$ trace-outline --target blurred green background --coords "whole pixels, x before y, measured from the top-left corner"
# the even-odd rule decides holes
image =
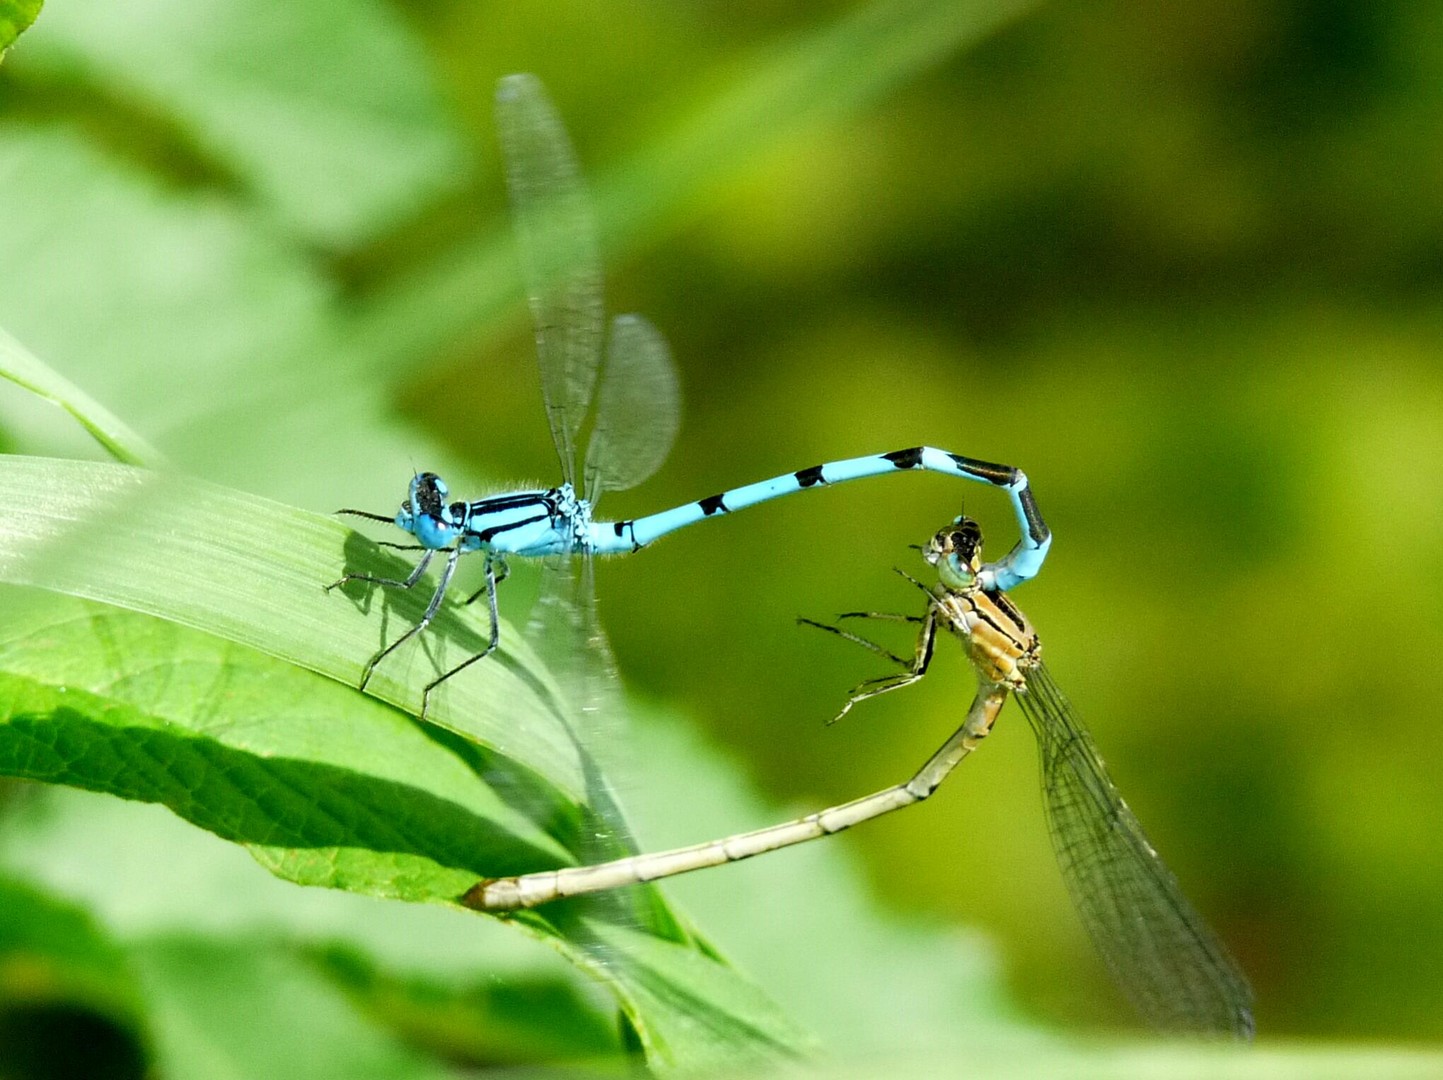
[[[0,194],[8,219],[0,323],[162,445],[186,470],[315,509],[394,506],[414,465],[445,464],[457,493],[556,478],[506,228],[489,102],[498,76],[525,69],[543,78],[569,127],[599,206],[611,311],[642,311],[669,337],[687,408],[677,449],[653,482],[607,500],[606,516],[642,513],[823,460],[925,443],[1026,468],[1056,539],[1045,573],[1016,595],[1041,632],[1050,661],[1159,848],[1254,980],[1263,1033],[1425,1041],[1443,1035],[1443,802],[1436,711],[1443,521],[1435,502],[1443,456],[1443,16],[1438,3],[860,4],[321,2],[283,16],[280,4],[52,1],[0,68]],[[966,503],[1000,554],[1016,536],[1004,499],[984,488],[911,475],[810,494],[703,526],[599,570],[601,605],[628,689],[690,718],[782,807],[818,807],[903,779],[942,738],[971,692],[953,649],[928,681],[823,727],[872,659],[795,627],[794,616],[916,604],[890,569]],[[831,842],[853,848],[885,907],[986,931],[1016,1001],[1056,1023],[1129,1023],[1070,910],[1045,837],[1030,736],[1010,711],[984,752],[931,804]],[[16,401],[0,417],[7,449],[91,453]],[[334,433],[364,411],[387,436],[338,453]],[[686,884],[723,893],[759,870],[738,865]],[[207,374],[235,354],[258,363],[232,385]],[[674,807],[675,834],[642,840],[703,840]]]

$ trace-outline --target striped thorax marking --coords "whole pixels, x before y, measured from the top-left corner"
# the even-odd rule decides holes
[[[937,597],[935,606],[939,614],[962,639],[969,655],[983,677],[1013,691],[1025,690],[1027,672],[1040,662],[1040,642],[1025,615],[1003,594],[989,594],[979,588],[965,592],[949,591]]]
[[[933,608],[942,621],[959,636],[982,677],[1016,692],[1025,689],[1027,672],[1041,662],[1041,644],[1028,618],[1004,592],[986,592],[982,585],[982,533],[976,522],[962,516],[936,534],[923,552],[927,561],[938,568],[940,581],[933,588]]]

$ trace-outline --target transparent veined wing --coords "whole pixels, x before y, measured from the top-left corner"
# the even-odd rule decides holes
[[[577,436],[591,400],[600,359],[603,324],[602,284],[597,239],[589,201],[566,130],[539,80],[531,74],[514,74],[501,79],[496,96],[496,119],[521,264],[533,316],[544,403],[565,480],[574,484]]]
[[[597,382],[603,331],[602,283],[596,234],[588,196],[566,130],[539,80],[526,73],[503,78],[496,94],[497,123],[522,266],[532,311],[546,411],[566,482],[575,484],[576,446]],[[610,648],[596,612],[592,560],[563,554],[549,557],[526,635],[562,689],[561,717],[574,739],[583,764],[589,813],[576,846],[581,859],[612,858],[635,850],[620,807],[606,774],[622,755],[614,750],[624,742],[624,708]],[[631,906],[653,902],[650,890],[627,890],[627,894],[592,903],[588,908],[612,921],[647,923]],[[636,366],[624,359],[611,383]],[[630,333],[623,336],[623,352],[630,350]]]
[[[1252,994],[1245,977],[1198,912],[1190,904],[1110,778],[1093,741],[1043,665],[1027,673],[1027,690],[1016,696],[1038,740],[1047,817],[1055,851],[1072,899],[1095,945],[1119,985],[1148,1020],[1163,1030],[1248,1038],[1253,1033]]]
[[[619,316],[612,323],[598,391],[594,424],[585,464],[585,489],[594,506],[605,491],[630,489],[645,481],[661,466],[675,442],[680,420],[680,393],[675,370],[665,338],[644,318],[635,314]]]

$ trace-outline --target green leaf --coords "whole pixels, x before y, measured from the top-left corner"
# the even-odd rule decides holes
[[[124,423],[79,388],[31,354],[16,340],[0,328],[0,378],[5,378],[68,412],[117,460],[128,464],[157,466],[163,463],[163,456]]]
[[[0,0],[0,59],[3,59],[3,54],[36,19],[42,6],[43,0]]]
[[[501,920],[483,918],[459,908],[417,904],[376,903],[367,896],[330,889],[297,889],[265,872],[237,846],[220,843],[156,805],[126,802],[72,788],[36,789],[0,821],[0,861],[17,873],[88,909],[125,945],[178,937],[207,940],[233,947],[253,940],[266,949],[287,941],[297,956],[311,957],[378,1024],[450,1060],[528,1063],[617,1049],[616,1022],[582,973],[549,948]],[[525,1006],[529,1002],[546,1011],[549,1030],[537,1031]]]
[[[477,762],[463,743],[434,738],[404,715],[334,682],[234,645],[142,615],[75,600],[17,603],[12,589],[0,651],[0,772],[163,803],[201,827],[248,846],[265,867],[288,880],[413,901],[449,902],[478,879],[567,862],[569,854],[497,794],[517,790],[501,761]],[[614,986],[654,1064],[682,1067],[778,1053],[809,1041],[745,980],[692,948],[633,931],[623,934],[560,904],[554,912],[515,920]],[[547,826],[564,828],[567,818],[551,814]]]
[[[334,520],[194,480],[115,465],[0,456],[0,504],[12,508],[0,523],[0,581],[35,586],[161,617],[261,651],[350,685],[359,680],[363,663],[399,628],[415,624],[427,597],[382,589],[374,599],[366,589],[326,593],[323,587],[351,568],[396,577],[404,565]],[[577,754],[548,690],[546,676],[508,626],[497,662],[475,665],[451,681],[430,712],[432,721],[535,771],[560,790],[578,798],[584,788]],[[479,651],[486,633],[471,613],[447,607],[423,638],[444,665],[447,643],[463,656]],[[371,684],[372,695],[415,709],[420,703],[416,683],[404,653],[379,669]]]
[[[436,905],[379,903],[364,894],[319,888],[299,889],[263,870],[241,845],[222,843],[159,805],[123,800],[75,788],[26,785],[25,794],[0,817],[0,860],[11,872],[89,911],[122,942],[181,933],[225,938],[238,934],[259,933],[310,948],[341,947],[369,956],[387,972],[459,985],[481,970],[500,979],[563,979],[576,973],[560,958],[500,920],[478,918],[474,912]]]
[[[0,857],[19,871],[92,906],[123,941],[144,943],[157,938],[208,936],[223,942],[241,933],[328,953],[321,963],[335,973],[363,1009],[375,1009],[388,996],[403,995],[407,1016],[386,1019],[424,1042],[473,1048],[501,1036],[516,1053],[529,1039],[524,1017],[507,1021],[510,1034],[467,1027],[476,1011],[477,974],[495,984],[483,1008],[506,1008],[509,993],[547,1002],[571,1034],[564,1043],[586,1051],[600,1036],[600,1027],[567,1004],[567,968],[546,949],[518,949],[526,938],[499,930],[518,925],[451,908],[380,906],[332,891],[283,889],[249,864],[226,858],[224,845],[201,844],[200,833],[146,806],[117,805],[80,792],[64,792],[0,824]],[[714,1070],[796,1054],[815,1045],[742,979],[700,953],[638,933],[591,925],[576,931],[590,933],[598,948],[584,953],[533,922],[524,928],[617,988],[657,1070],[705,1067]],[[428,1000],[447,1013],[431,1024],[413,1011]]]
[[[26,605],[7,621],[0,645],[0,700],[7,707],[0,731],[0,768],[5,774],[163,803],[200,827],[252,848],[264,865],[290,880],[412,900],[448,902],[481,876],[567,861],[567,853],[484,783],[464,761],[399,712],[305,671],[155,619],[71,599]]]
[[[0,877],[0,997],[6,1002],[37,993],[53,998],[69,990],[77,997],[134,1014],[136,1004],[133,985],[128,982],[120,953],[83,912],[52,899],[33,887],[6,877]]]

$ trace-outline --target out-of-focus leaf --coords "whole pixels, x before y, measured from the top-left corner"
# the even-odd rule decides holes
[[[653,135],[635,156],[610,167],[589,170],[597,220],[607,257],[621,259],[701,203],[697,195],[744,174],[785,142],[853,116],[893,88],[953,56],[1030,7],[1030,0],[957,3],[953,0],[877,0],[857,6],[822,27],[772,42],[733,64],[716,89],[667,130]],[[395,378],[435,350],[479,327],[497,327],[518,299],[506,271],[510,239],[497,222],[376,297],[358,319],[351,356],[377,378]]]
[[[122,948],[83,910],[34,886],[6,875],[0,877],[0,1076],[60,1075],[62,1067],[71,1070],[67,1075],[100,1075],[92,1070],[103,1063],[113,1069],[122,1060],[131,1066],[105,1075],[139,1075],[147,1036],[147,1018],[135,975]]]
[[[613,1057],[621,1051],[614,1019],[600,1016],[572,984],[553,978],[505,980],[479,967],[470,979],[452,981],[399,977],[381,969],[358,951],[332,948],[322,951],[316,958],[374,1021],[402,1035],[411,1044],[432,1047],[446,1059],[461,1063],[520,1066],[530,1064]]]
[[[0,295],[0,323],[65,377],[105,403],[189,472],[243,483],[246,488],[328,509],[366,499],[400,500],[413,454],[432,464],[445,461],[425,437],[385,417],[380,383],[348,377],[336,334],[340,319],[332,284],[320,274],[303,248],[216,194],[172,191],[81,141],[73,130],[6,124],[0,130],[0,203],[18,208],[0,234],[0,263],[27,271],[9,276]],[[21,433],[27,446],[54,446],[34,420]]]
[[[441,1080],[454,1074],[437,1062],[408,1047],[364,1016],[314,965],[285,947],[259,939],[226,943],[179,935],[132,943],[129,952],[146,992],[155,1034],[157,1063],[161,1075],[177,1077],[294,1078],[298,1080],[352,1080],[358,1076],[386,1080]]]
[[[10,47],[20,35],[34,22],[42,6],[43,0],[0,0],[0,59],[3,59],[4,51]]]
[[[181,125],[190,139],[259,198],[291,230],[328,246],[351,246],[411,215],[418,204],[454,187],[462,170],[461,144],[430,75],[428,62],[399,15],[384,4],[325,0],[303,4],[272,0],[241,4],[217,0],[134,0],[124,4],[57,3],[26,56],[27,63],[85,78],[104,91],[133,100]]]
[[[0,375],[63,409],[82,425],[116,460],[129,464],[159,466],[163,457],[139,435],[87,394],[34,356],[12,337],[0,328]]]

